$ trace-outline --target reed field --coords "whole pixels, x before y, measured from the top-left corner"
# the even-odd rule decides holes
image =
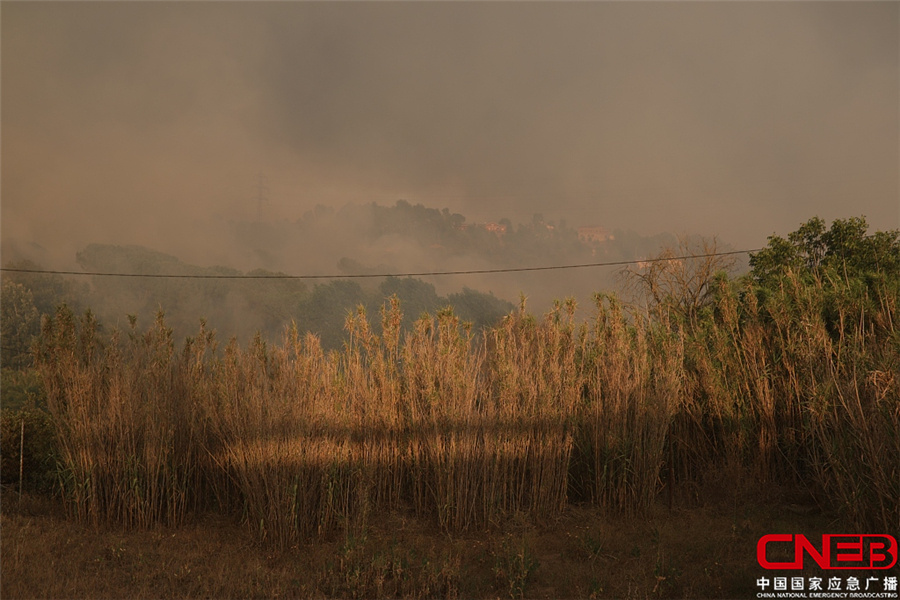
[[[761,486],[784,483],[806,491],[822,506],[838,512],[846,525],[869,531],[897,531],[900,527],[900,336],[897,325],[898,287],[895,275],[863,287],[854,281],[804,282],[789,276],[769,295],[723,279],[712,303],[694,324],[626,308],[615,296],[597,295],[588,320],[577,320],[574,301],[562,302],[541,318],[527,313],[524,304],[495,327],[477,334],[450,311],[420,318],[409,331],[401,331],[402,307],[392,298],[375,319],[361,310],[347,318],[348,341],[341,351],[324,352],[317,338],[288,327],[281,342],[220,343],[206,325],[180,345],[160,314],[153,326],[103,334],[90,313],[78,318],[65,308],[45,320],[34,354],[45,390],[59,450],[58,480],[68,515],[79,522],[140,528],[181,525],[197,514],[234,515],[263,545],[286,549],[336,532],[362,537],[378,516],[404,510],[450,533],[488,530],[514,518],[545,520],[578,503],[614,513],[641,514],[659,497],[679,498],[715,470],[728,469]]]

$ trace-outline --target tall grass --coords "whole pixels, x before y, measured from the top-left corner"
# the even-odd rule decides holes
[[[775,376],[781,397],[795,399],[782,405],[779,413],[792,416],[797,433],[784,440],[784,446],[802,441],[805,452],[800,454],[818,490],[825,495],[854,522],[861,526],[896,531],[900,525],[900,421],[900,331],[895,327],[900,284],[897,279],[874,292],[856,282],[835,281],[805,287],[793,279],[783,290],[779,313],[774,311],[777,334],[774,340],[775,350],[791,358],[779,363]],[[797,336],[790,325],[800,320],[807,336]]]
[[[616,297],[597,296],[596,316],[590,333],[583,337],[581,354],[584,371],[581,380],[583,403],[578,415],[581,450],[587,457],[589,495],[596,503],[631,512],[645,508],[654,499],[665,458],[667,436],[676,411],[683,403],[683,335],[671,328],[652,323],[637,314],[630,324]]]
[[[872,300],[865,290],[841,288],[827,299],[825,287],[786,283],[780,294],[761,300],[751,291],[723,286],[714,310],[691,329],[627,313],[614,297],[598,296],[589,323],[576,321],[574,302],[561,303],[541,319],[526,313],[524,305],[481,336],[448,311],[420,318],[408,333],[400,332],[401,310],[395,298],[383,308],[377,333],[362,310],[347,318],[348,342],[340,352],[325,353],[316,337],[289,327],[279,345],[257,339],[244,348],[233,341],[220,348],[206,325],[178,351],[161,315],[144,334],[132,329],[103,338],[90,314],[78,320],[65,309],[45,322],[36,354],[61,447],[60,479],[70,513],[78,519],[136,527],[181,522],[194,510],[235,512],[267,543],[286,547],[335,530],[359,535],[374,515],[385,510],[411,510],[451,531],[489,527],[518,512],[540,519],[558,514],[570,500],[581,500],[619,511],[639,512],[653,502],[662,485],[698,478],[712,466],[734,464],[761,482],[789,480],[808,487],[860,525],[896,529],[900,524],[898,454],[900,337],[895,329],[897,290]]]
[[[714,317],[691,339],[686,356],[686,376],[690,392],[682,411],[689,418],[677,419],[673,432],[684,471],[691,477],[715,464],[734,463],[762,482],[789,481],[813,493],[822,505],[840,510],[849,524],[872,529],[896,530],[900,525],[900,379],[900,332],[895,327],[899,289],[896,281],[875,291],[844,281],[802,281],[793,276],[786,278],[778,292],[760,300],[750,287],[740,290],[723,287]]]
[[[128,526],[147,526],[159,522],[177,524],[184,518],[190,500],[188,492],[196,478],[199,449],[195,435],[195,412],[183,393],[183,381],[173,359],[174,344],[161,316],[145,334],[139,335],[132,328],[128,343],[123,344],[117,331],[105,345],[98,339],[98,324],[88,312],[77,326],[71,313],[61,308],[55,320],[45,320],[37,357],[43,373],[49,409],[56,424],[63,467],[60,472],[62,488],[69,501],[68,506],[79,519],[91,522],[112,521]]]

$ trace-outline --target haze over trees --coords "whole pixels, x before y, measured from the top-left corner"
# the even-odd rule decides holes
[[[377,314],[387,297],[396,294],[404,307],[403,328],[407,329],[418,316],[452,306],[460,317],[479,329],[495,324],[522,294],[527,295],[530,308],[546,311],[557,298],[572,296],[587,305],[592,293],[616,285],[613,270],[441,277],[310,280],[275,278],[287,275],[362,275],[476,269],[497,269],[623,260],[647,257],[675,239],[667,234],[650,237],[614,230],[599,240],[585,237],[564,222],[547,222],[539,215],[515,226],[508,218],[494,223],[470,223],[461,215],[399,200],[394,206],[348,205],[338,210],[319,206],[295,222],[231,222],[227,234],[209,240],[211,248],[226,245],[235,264],[254,265],[243,270],[228,266],[203,267],[162,251],[133,245],[90,244],[77,252],[76,263],[86,272],[181,276],[185,278],[93,277],[74,280],[51,275],[7,273],[4,278],[31,288],[39,314],[53,314],[56,303],[64,301],[77,311],[89,306],[106,328],[126,325],[128,315],[135,315],[142,324],[151,323],[160,309],[179,338],[191,334],[202,317],[225,338],[235,335],[244,342],[260,331],[265,338],[276,342],[293,319],[302,332],[316,332],[327,349],[338,349],[346,338],[344,318],[362,304],[371,315]],[[269,279],[190,279],[198,276],[274,276]],[[35,269],[36,263],[19,259],[6,265]]]

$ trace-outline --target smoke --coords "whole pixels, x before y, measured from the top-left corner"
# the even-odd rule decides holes
[[[759,247],[772,232],[787,233],[815,214],[830,219],[865,213],[874,229],[900,227],[898,29],[900,6],[889,3],[72,3],[6,3],[2,5],[2,237],[5,257],[39,243],[49,266],[72,266],[75,251],[90,242],[143,244],[196,262],[250,268],[261,258],[232,251],[233,222],[256,220],[256,173],[265,172],[269,185],[262,208],[266,222],[292,222],[314,206],[405,199],[459,212],[474,221],[530,221],[533,212],[576,225],[598,225],[653,234],[664,231],[714,234],[738,247]],[[334,271],[336,245],[359,248],[355,226],[348,223],[325,255],[285,240],[281,259],[292,271]],[[415,266],[409,247],[394,252]]]

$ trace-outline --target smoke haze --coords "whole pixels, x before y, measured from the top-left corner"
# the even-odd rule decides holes
[[[2,2],[2,234],[4,259],[33,250],[47,267],[71,267],[77,250],[89,243],[142,244],[198,264],[253,268],[258,257],[237,254],[228,238],[234,222],[257,220],[257,172],[267,176],[261,212],[264,222],[293,222],[317,205],[394,204],[399,198],[460,213],[471,221],[530,222],[535,212],[549,219],[654,235],[661,232],[715,234],[737,248],[760,248],[771,233],[785,234],[816,214],[827,220],[865,214],[873,230],[900,228],[899,5],[891,2],[503,3],[261,3]],[[335,250],[344,241],[358,249],[356,224],[348,222],[320,255],[287,242],[277,266],[291,273],[332,272],[342,256],[376,265],[386,246],[396,256],[416,256],[401,240],[376,240],[361,256]],[[394,266],[426,267],[411,259]],[[475,287],[484,279],[454,282]]]

